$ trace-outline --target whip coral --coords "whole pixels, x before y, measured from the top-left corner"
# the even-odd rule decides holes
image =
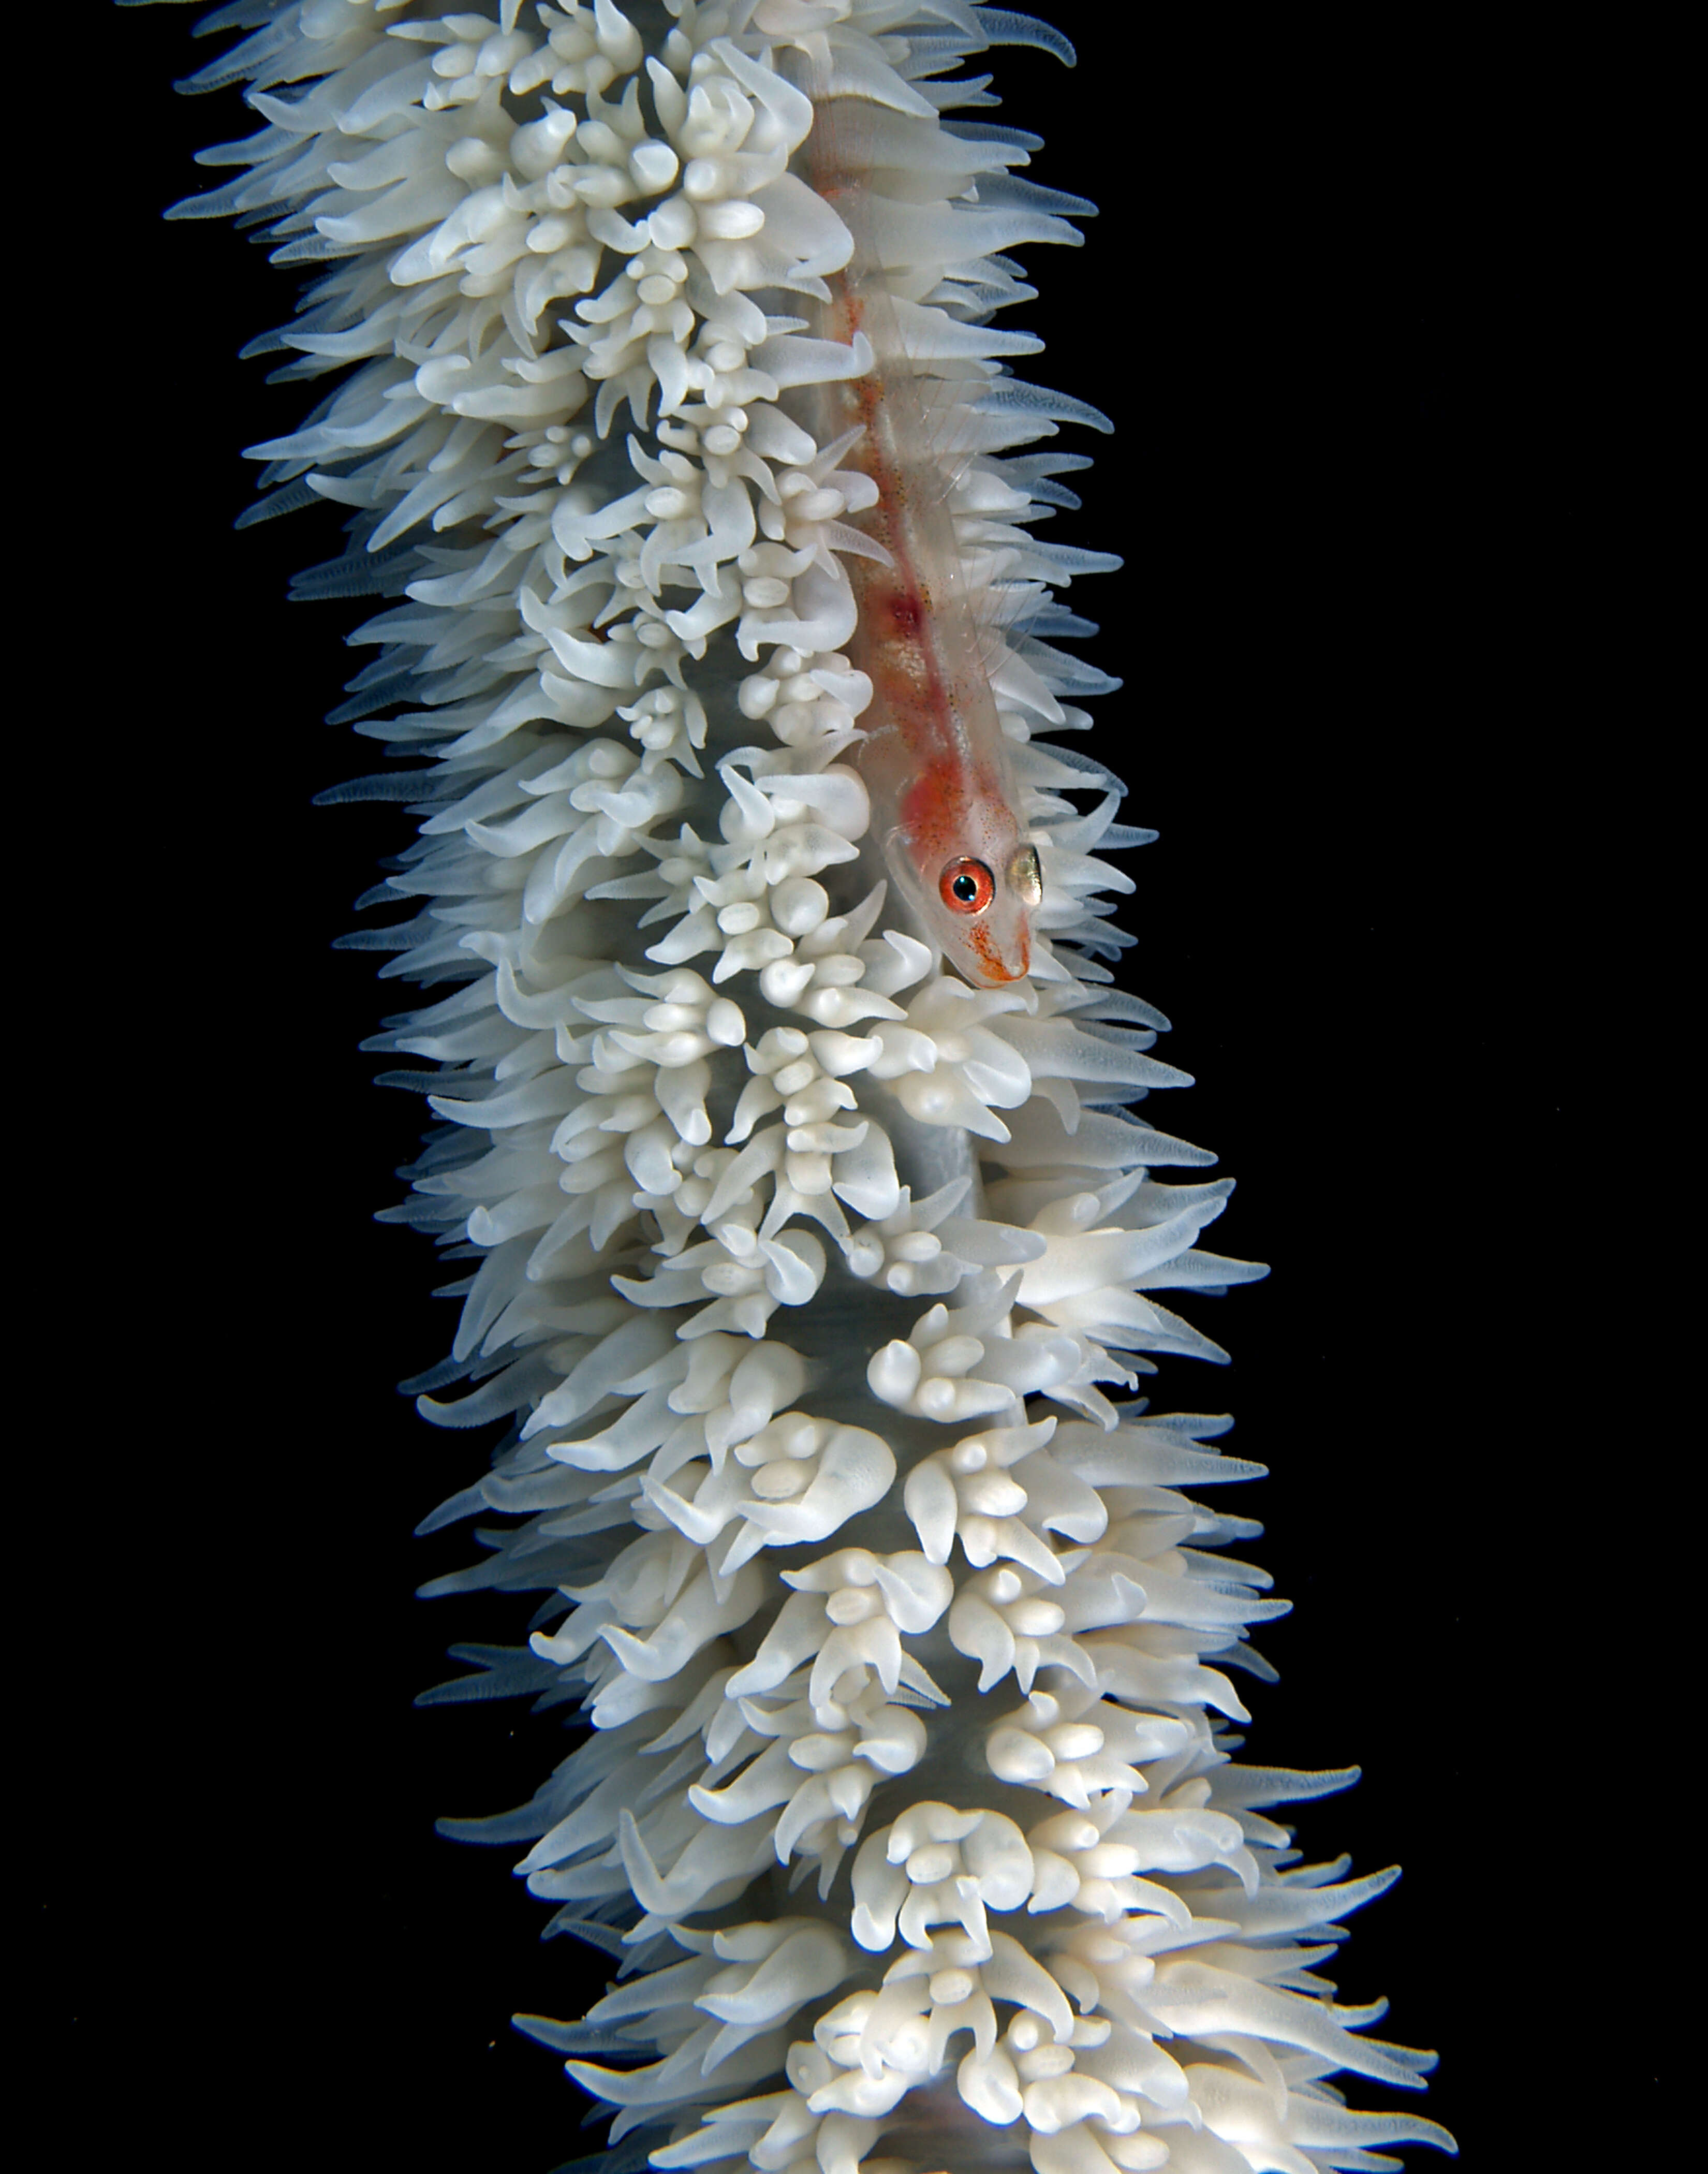
[[[1110,681],[1061,645],[1092,630],[1057,593],[1119,562],[1034,536],[1084,457],[1035,446],[1105,419],[1012,372],[1040,343],[991,323],[1031,292],[1012,251],[1073,240],[1089,206],[1023,177],[1035,138],[989,122],[961,63],[1002,44],[1072,56],[1047,26],[963,0],[715,0],[458,11],[381,0],[236,0],[208,23],[246,34],[207,81],[247,80],[261,133],[206,155],[237,177],[183,208],[264,226],[278,262],[314,268],[296,320],[259,343],[332,388],[302,427],[262,445],[262,516],[327,499],[349,510],[348,550],[304,590],[395,598],[357,637],[376,649],[341,712],[393,765],[325,796],[406,803],[420,834],[363,902],[405,915],[347,940],[431,992],[376,1041],[436,1116],[397,1216],[440,1239],[462,1303],[451,1354],[413,1387],[435,1423],[507,1428],[489,1468],[427,1522],[481,1517],[482,1560],[427,1590],[544,1593],[525,1647],[458,1649],[473,1669],[433,1697],[530,1695],[592,1725],[526,1807],[449,1831],[513,1846],[553,1921],[620,1966],[584,2020],[520,2019],[614,2115],[606,2166],[887,2174],[1030,2166],[1042,2174],[1383,2167],[1386,2144],[1451,2139],[1426,2119],[1349,2110],[1333,2075],[1415,2086],[1433,2058],[1380,2042],[1317,1972],[1348,1916],[1393,1879],[1301,1862],[1274,1809],[1349,1781],[1236,1760],[1251,1629],[1283,1611],[1262,1572],[1222,1551],[1257,1528],[1187,1495],[1258,1472],[1217,1447],[1226,1419],[1155,1413],[1132,1393],[1161,1355],[1225,1355],[1159,1295],[1219,1294],[1263,1272],[1201,1246],[1232,1187],[1133,1106],[1185,1078],[1150,1053],[1164,1019],[1114,984],[1116,852],[1148,838],[1116,823],[1123,786],[1073,742]],[[1017,825],[1027,945],[987,976],[932,921],[893,846],[869,581],[905,485],[953,541],[931,609],[965,611]],[[857,240],[813,148],[827,101],[854,111],[871,327],[846,307]],[[835,419],[864,387],[905,380],[916,418],[905,477]]]

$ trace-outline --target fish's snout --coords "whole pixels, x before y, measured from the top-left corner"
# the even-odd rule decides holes
[[[997,984],[1008,984],[1024,977],[1030,967],[1030,932],[1023,921],[1019,932],[1019,940],[1005,955],[992,939],[992,933],[986,928],[974,932],[971,946],[986,979]]]
[[[1008,985],[1024,978],[1031,969],[1031,922],[1025,908],[1011,906],[1007,912],[995,913],[965,927],[963,938],[965,956],[975,971],[972,977],[992,985]]]

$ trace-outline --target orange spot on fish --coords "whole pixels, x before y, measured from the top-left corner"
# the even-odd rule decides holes
[[[1018,967],[1010,968],[996,948],[987,926],[975,925],[968,930],[969,941],[979,960],[981,968],[993,982],[1006,984],[1024,977],[1030,970],[1030,945],[1029,934],[1023,922],[1020,932],[1020,959]]]
[[[927,764],[903,795],[900,811],[902,830],[922,856],[947,836],[950,836],[961,803],[961,765],[951,757],[941,757]]]
[[[899,635],[910,637],[916,635],[923,623],[924,613],[921,599],[912,592],[904,592],[893,595],[887,602],[887,614],[892,631]]]

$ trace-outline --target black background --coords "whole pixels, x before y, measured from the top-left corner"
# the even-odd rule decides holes
[[[1126,691],[1102,703],[1100,747],[1161,840],[1135,859],[1127,982],[1177,1022],[1162,1052],[1202,1082],[1156,1117],[1216,1149],[1241,1188],[1213,1243],[1275,1264],[1270,1281],[1194,1311],[1235,1357],[1224,1375],[1168,1361],[1157,1403],[1235,1411],[1235,1450],[1273,1468],[1236,1506],[1269,1523],[1257,1555],[1297,1612],[1262,1639],[1284,1682],[1257,1692],[1253,1756],[1300,1766],[1363,1763],[1360,1787],[1300,1814],[1306,1848],[1407,1874],[1356,1926],[1338,1978],[1347,1999],[1393,1998],[1382,2035],[1443,2051],[1427,2110],[1458,2130],[1467,2162],[1644,2166],[1664,2066],[1649,2022],[1618,2024],[1597,1973],[1641,1959],[1606,1880],[1667,1861],[1628,1797],[1663,1758],[1637,1658],[1649,1609],[1624,1470],[1656,1420],[1624,1219],[1640,1171],[1642,1022],[1596,1038],[1627,982],[1608,932],[1646,854],[1626,807],[1642,722],[1610,603],[1608,500],[1634,449],[1597,416],[1621,262],[1608,143],[1582,124],[1594,54],[1440,46],[1419,16],[1331,34],[1224,15],[1163,31],[1149,11],[1057,0],[1081,64],[997,54],[1004,118],[1049,135],[1034,175],[1100,201],[1082,251],[1032,251],[1040,376],[1111,414],[1083,513],[1044,531],[1125,554],[1126,572],[1074,591]],[[62,1091],[36,1131],[51,1213],[39,1338],[57,1402],[44,1504],[24,1545],[40,1587],[36,1749],[16,1787],[38,1840],[16,1902],[41,1941],[41,2014],[75,2085],[53,2097],[67,2165],[90,2164],[100,2121],[183,2164],[366,2166],[538,2174],[595,2144],[552,2057],[510,2031],[512,2009],[573,2014],[598,1982],[493,1854],[436,1841],[432,1818],[519,1802],[562,1750],[554,1724],[512,1709],[413,1711],[452,1637],[516,1637],[524,1609],[411,1598],[465,1544],[411,1539],[414,1521],[478,1470],[484,1444],[427,1428],[390,1385],[441,1356],[452,1322],[424,1241],[367,1219],[392,1199],[421,1115],[355,1046],[403,998],[329,944],[407,820],[388,809],[310,809],[314,791],[374,766],[372,747],[319,723],[348,673],[355,607],[287,605],[288,575],[338,549],[331,511],[232,535],[250,492],[240,446],[289,428],[309,399],[235,350],[289,313],[291,280],[223,224],[161,224],[164,206],[204,185],[192,151],[249,128],[234,95],[178,100],[192,11],[89,8],[104,56],[46,163],[76,181],[38,404],[64,530],[44,545],[40,592],[56,673],[39,719],[51,795],[36,841],[71,918],[50,938]],[[1586,2076],[1608,2156],[1582,2156],[1569,2084]]]

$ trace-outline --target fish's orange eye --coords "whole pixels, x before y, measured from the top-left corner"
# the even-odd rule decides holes
[[[983,862],[970,857],[960,857],[947,864],[941,873],[939,886],[943,902],[955,913],[976,915],[988,908],[994,896],[994,881],[990,869]]]

